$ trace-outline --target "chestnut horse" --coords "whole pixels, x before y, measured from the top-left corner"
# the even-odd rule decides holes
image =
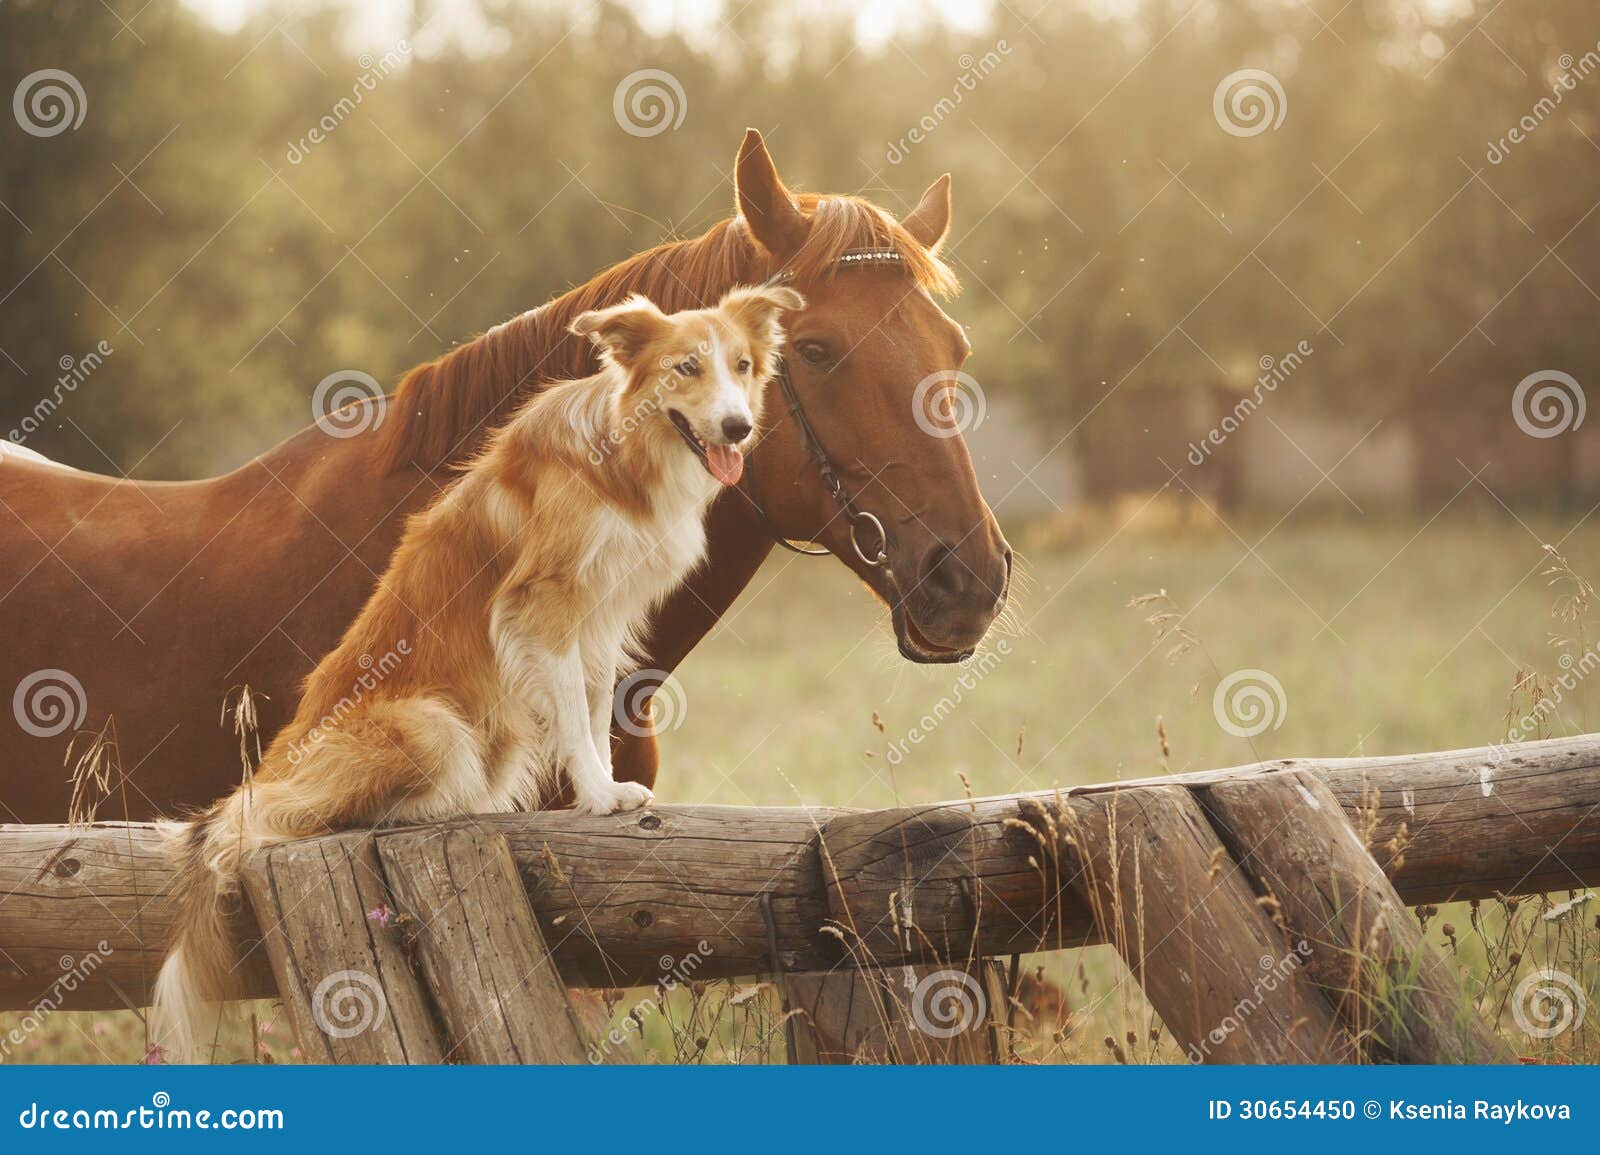
[[[593,373],[593,345],[566,330],[575,316],[640,291],[668,312],[713,302],[732,285],[782,278],[804,293],[809,307],[791,319],[789,361],[740,487],[719,499],[709,518],[709,558],[654,619],[647,665],[670,672],[742,592],[780,537],[818,543],[843,561],[888,605],[902,655],[915,662],[951,661],[970,653],[1006,601],[1011,553],[982,495],[960,436],[931,436],[915,413],[920,381],[959,368],[971,350],[961,329],[933,300],[955,289],[955,278],[937,256],[949,223],[949,178],[940,178],[901,222],[856,197],[795,196],[781,182],[759,133],[749,130],[736,158],[736,214],[697,239],[661,245],[409,372],[392,398],[373,398],[295,436],[229,475],[192,483],[147,483],[101,477],[8,454],[0,458],[0,603],[4,616],[0,687],[14,708],[0,711],[0,821],[62,821],[71,793],[64,761],[72,735],[98,732],[114,717],[122,776],[104,816],[144,818],[209,802],[239,779],[239,740],[218,721],[225,697],[244,684],[259,695],[262,745],[293,712],[300,682],[334,645],[369,596],[410,515],[436,496],[518,399],[543,381]],[[658,762],[647,724],[617,732],[617,775],[653,786]]]

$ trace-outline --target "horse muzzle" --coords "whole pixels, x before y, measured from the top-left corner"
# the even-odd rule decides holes
[[[907,582],[895,575],[904,592],[891,603],[893,624],[900,654],[908,660],[924,664],[959,662],[970,657],[1006,604],[1012,572],[1012,551],[996,531],[997,545],[966,549],[936,541],[920,556],[913,581]]]

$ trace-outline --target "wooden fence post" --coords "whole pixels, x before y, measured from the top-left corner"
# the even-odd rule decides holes
[[[440,1033],[426,995],[405,956],[398,930],[372,915],[388,902],[373,838],[369,832],[328,836],[280,845],[246,856],[240,874],[257,918],[281,998],[306,1061],[316,1063],[439,1063],[444,1053]]]
[[[398,907],[418,922],[413,929],[422,970],[444,1021],[450,1044],[447,1058],[473,1064],[583,1064],[588,1058],[584,1033],[529,904],[515,862],[502,834],[476,824],[380,834],[377,848]]]
[[[1201,788],[1198,796],[1236,860],[1251,874],[1261,895],[1271,895],[1291,936],[1308,945],[1307,972],[1327,993],[1361,1048],[1371,1047],[1378,1057],[1403,1062],[1442,1064],[1510,1062],[1514,1056],[1475,1011],[1439,957],[1431,949],[1385,873],[1367,849],[1326,785],[1311,774],[1293,773],[1223,782]]]
[[[1322,1063],[1350,1061],[1350,1045],[1324,994],[1304,973],[1283,935],[1260,906],[1248,880],[1230,858],[1190,792],[1181,786],[1153,786],[1074,797],[1054,818],[1073,851],[1070,868],[1077,872],[1071,883],[1087,896],[1104,938],[1117,947],[1174,1039],[1197,1061],[1223,1063]]]

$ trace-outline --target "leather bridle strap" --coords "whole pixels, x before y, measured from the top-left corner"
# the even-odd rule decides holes
[[[793,419],[807,453],[815,464],[824,487],[849,522],[851,546],[862,563],[871,568],[886,566],[888,541],[885,528],[877,515],[861,508],[847,491],[821,441],[792,381],[786,361],[780,361],[777,376],[789,416]],[[862,249],[843,253],[838,263],[842,269],[874,263],[898,263],[902,258],[895,249]],[[789,540],[774,527],[758,500],[747,492],[746,496],[766,529],[778,545],[792,552],[808,556],[825,556],[830,550],[807,548]],[[783,284],[792,278],[787,270],[781,270],[767,279],[767,284]],[[863,543],[863,527],[868,535]]]

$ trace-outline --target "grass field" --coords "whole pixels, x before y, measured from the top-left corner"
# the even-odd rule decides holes
[[[969,669],[911,667],[896,657],[883,613],[837,563],[780,555],[681,671],[657,711],[664,734],[661,801],[876,807],[960,796],[963,774],[976,794],[989,794],[1237,764],[1275,756],[1397,752],[1483,744],[1501,738],[1515,671],[1557,669],[1552,636],[1577,638],[1583,625],[1551,616],[1566,587],[1547,576],[1553,543],[1581,575],[1600,575],[1600,520],[1573,528],[1578,516],[1520,520],[1498,511],[1452,513],[1434,520],[1311,517],[1282,524],[1182,525],[1179,517],[1153,517],[1120,528],[1109,516],[1086,526],[1015,530],[1021,562],[1011,621]],[[1093,950],[1052,956],[1047,976],[1065,989],[1078,1015],[1057,1044],[1047,1029],[1035,1058],[1106,1060],[1110,1036],[1130,1059],[1172,1060],[1176,1049],[1149,1041],[1154,1024],[1114,954]],[[1599,936],[1589,909],[1573,943],[1495,945],[1535,913],[1528,903],[1516,914],[1486,903],[1482,912],[1447,909],[1430,923],[1429,939],[1480,976],[1501,984],[1510,952],[1524,972],[1548,951],[1588,950],[1574,960],[1593,994]],[[136,1061],[143,1052],[141,1027],[133,1015],[62,1014],[28,1033],[9,1061]],[[1250,740],[1229,736],[1213,716],[1212,694],[1221,677],[1241,668],[1266,671],[1284,688],[1280,725]],[[257,1022],[228,1030],[222,1058],[247,1060],[253,1048],[282,1062],[293,1046],[270,1006],[256,1004]],[[1521,1051],[1591,1057],[1600,1052],[1593,1023],[1554,1050],[1517,1038],[1496,985],[1483,1002]],[[677,1020],[658,1016],[645,1033],[653,1059],[683,1058],[683,1007]],[[1562,705],[1542,734],[1578,733],[1594,725],[1580,702],[1600,702],[1598,687]],[[763,1058],[772,1054],[770,1035],[728,1043],[725,1022],[705,1057]],[[1183,632],[1160,639],[1147,617],[1175,605]],[[1165,590],[1168,600],[1131,608],[1131,599]],[[1167,655],[1185,634],[1193,643],[1173,661]],[[21,1019],[0,1015],[0,1036]],[[1438,928],[1453,922],[1456,945]]]

